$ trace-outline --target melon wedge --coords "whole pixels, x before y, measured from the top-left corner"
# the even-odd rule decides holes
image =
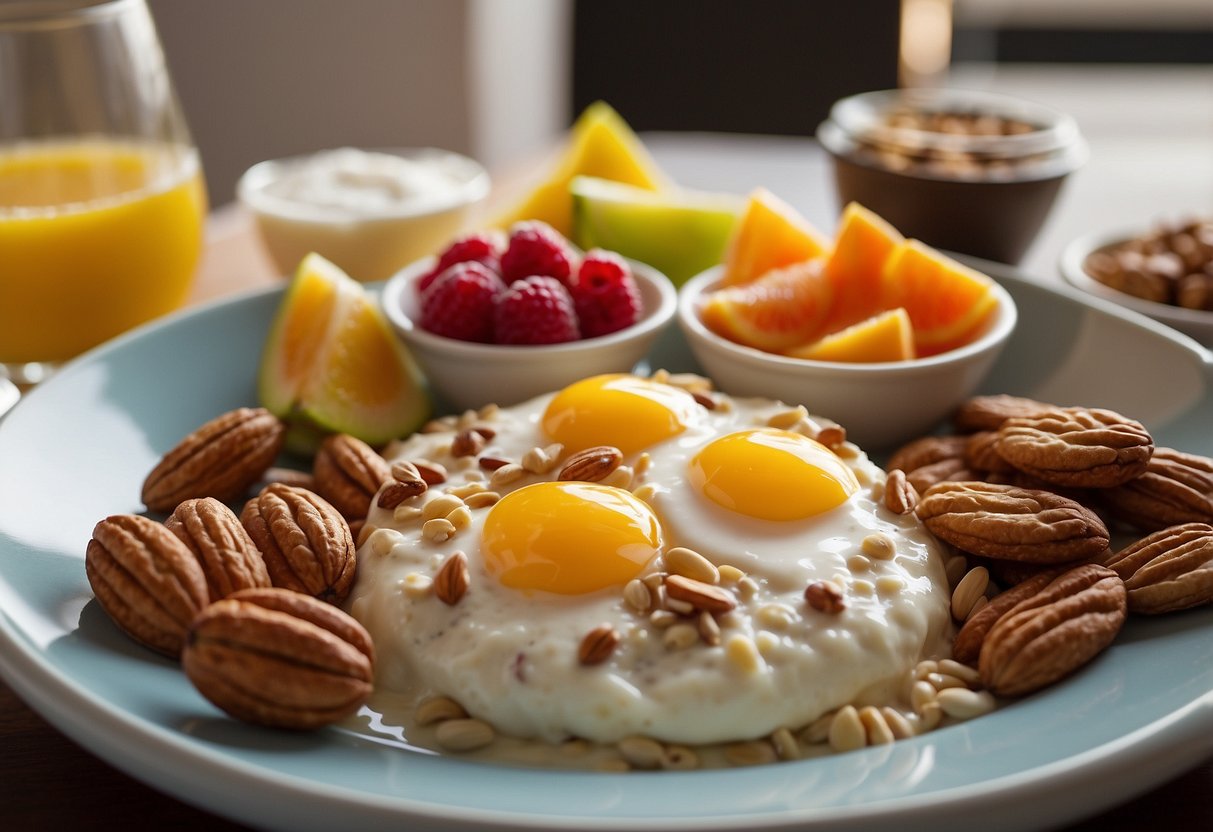
[[[822,361],[860,363],[888,362],[910,360],[915,357],[912,324],[905,309],[899,308],[887,311],[812,343],[788,350],[786,354],[791,357]]]
[[[853,201],[843,211],[832,250],[826,262],[825,270],[833,288],[835,300],[827,324],[827,330],[835,331],[867,319],[881,311],[881,282],[884,265],[895,248],[904,240],[903,236],[886,221]]]
[[[823,334],[822,325],[831,302],[831,287],[824,275],[820,260],[811,260],[769,272],[757,280],[740,285],[717,289],[706,296],[699,315],[706,327],[725,338],[743,345],[770,352],[778,352],[811,342]]]
[[[303,259],[280,305],[263,348],[258,379],[260,404],[289,423],[288,447],[296,452],[309,453],[319,438],[331,432],[347,432],[375,446],[413,432],[429,417],[432,403],[417,368],[366,289],[325,258],[313,253]]]
[[[886,307],[905,307],[914,329],[915,350],[919,356],[930,356],[966,345],[984,332],[997,306],[997,298],[991,290],[993,284],[990,278],[963,265],[916,240],[906,240],[897,246],[888,258],[882,273],[880,294]]]
[[[764,188],[758,188],[750,194],[741,216],[733,230],[725,257],[722,285],[729,286],[747,283],[760,277],[769,271],[823,256],[830,251],[830,242],[791,206]]]
[[[494,224],[501,227],[508,227],[519,221],[534,219],[546,222],[568,238],[573,234],[572,198],[569,192],[569,183],[575,176],[584,175],[620,182],[653,191],[668,187],[670,183],[639,139],[618,113],[606,103],[599,101],[587,107],[574,124],[560,158],[545,181],[539,184],[514,207],[498,218]]]
[[[595,177],[577,176],[570,182],[570,191],[573,202],[573,241],[584,250],[600,247],[648,264],[665,274],[676,285],[722,261],[729,237],[742,207],[741,199],[733,195],[700,192],[680,189],[657,192]]]

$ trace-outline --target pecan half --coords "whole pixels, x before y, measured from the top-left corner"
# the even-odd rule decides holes
[[[1156,532],[1126,547],[1104,562],[1123,579],[1128,595],[1128,608],[1131,612],[1147,614],[1167,613],[1213,602],[1213,526],[1205,523],[1188,523]]]
[[[587,666],[600,664],[608,659],[618,646],[622,639],[621,634],[609,624],[601,624],[589,631],[583,638],[579,645],[578,654],[579,663]]]
[[[1145,531],[1150,531],[1190,522],[1213,523],[1213,459],[1179,452],[1169,448],[1157,448],[1143,474],[1120,486],[1099,493],[1100,501],[1119,519]]]
[[[334,604],[342,602],[351,589],[356,567],[355,547],[347,522],[333,506],[313,492],[280,484],[270,484],[246,504],[241,514],[241,522],[262,554],[273,586],[301,592]]]
[[[1017,472],[1016,468],[1006,461],[997,451],[999,433],[995,431],[980,431],[969,436],[963,454],[963,458],[967,466],[971,469],[991,473],[1002,473]]]
[[[933,486],[943,482],[976,480],[980,478],[978,474],[967,466],[961,457],[945,459],[919,467],[907,473],[907,481],[921,494]]]
[[[982,645],[989,631],[1006,612],[1023,600],[1033,596],[1050,583],[1060,572],[1056,569],[1050,569],[1028,578],[1014,587],[999,594],[969,617],[956,635],[953,643],[952,656],[956,661],[976,666]]]
[[[899,448],[890,457],[885,470],[901,469],[908,474],[922,467],[945,460],[961,460],[969,438],[960,436],[927,436],[913,440]]]
[[[978,667],[984,687],[998,696],[1020,696],[1040,689],[1070,674],[1102,652],[1118,634],[1126,618],[1126,594],[1124,584],[1114,571],[1100,565],[1086,564],[1059,574],[1035,593],[1020,601],[1000,617],[987,634],[981,647]]]
[[[190,621],[208,602],[207,582],[200,564],[188,547],[162,525],[140,515],[113,515],[97,523],[86,549],[85,566],[87,578],[100,605],[119,628],[136,641],[165,655],[176,658],[182,650]]]
[[[370,637],[360,623],[339,609],[302,594],[280,589],[245,589],[207,607],[192,622],[182,660],[187,677],[208,700],[235,718],[262,725],[299,730],[314,729],[354,713],[369,697],[372,689],[374,652]]]
[[[142,500],[150,510],[169,513],[184,499],[210,496],[225,502],[242,498],[251,486],[273,463],[284,443],[286,425],[264,408],[240,408],[219,416],[196,429],[165,455],[147,476],[142,487]]]
[[[1109,410],[1094,408],[1053,408],[1033,416],[1006,420],[998,432],[997,451],[1005,460],[1018,469],[1048,482],[1070,487],[1109,488],[1122,484],[1144,472],[1154,451],[1153,438],[1141,424]]]
[[[816,581],[809,584],[806,588],[804,594],[805,599],[809,606],[815,610],[830,614],[838,614],[844,611],[846,607],[845,599],[839,587],[831,581]]]
[[[348,521],[365,518],[370,508],[372,500],[382,484],[392,479],[388,463],[364,441],[347,434],[336,434],[326,437],[317,451],[313,465],[314,491],[334,506]]]
[[[958,431],[967,432],[998,430],[1007,419],[1033,416],[1053,406],[1028,398],[1003,394],[972,397],[962,404],[953,416],[953,423]]]
[[[450,449],[451,456],[460,457],[476,456],[487,444],[486,436],[476,430],[469,428],[459,431],[453,438]]]
[[[598,482],[604,479],[622,463],[623,454],[617,447],[603,445],[588,448],[573,454],[567,459],[558,476],[560,481],[575,481]]]
[[[989,557],[1049,564],[1062,563],[1101,556],[1108,548],[1109,534],[1101,520],[1091,511],[1078,503],[1050,492],[979,482],[946,482],[934,486],[924,494],[915,512],[933,534],[964,551]]]
[[[194,554],[201,566],[206,579],[210,601],[217,601],[241,589],[271,586],[270,579],[262,555],[232,510],[217,500],[209,497],[182,501],[165,522],[165,527],[184,543]]]
[[[913,485],[909,483],[905,474],[901,469],[891,469],[888,474],[884,496],[885,507],[896,514],[903,515],[911,513],[917,506],[919,499],[918,491]]]

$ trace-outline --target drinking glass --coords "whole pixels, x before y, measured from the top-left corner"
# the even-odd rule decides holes
[[[0,370],[22,386],[36,383],[58,364],[134,326],[181,306],[186,297],[200,253],[206,201],[199,160],[176,98],[146,0],[21,0],[0,3]]]

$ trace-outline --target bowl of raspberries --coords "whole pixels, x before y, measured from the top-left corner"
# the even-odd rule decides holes
[[[491,403],[511,405],[594,374],[630,371],[647,353],[657,336],[672,320],[676,307],[676,289],[664,275],[648,266],[600,249],[582,252],[547,224],[535,220],[515,224],[506,232],[494,230],[471,233],[453,241],[440,254],[411,264],[386,282],[381,298],[386,316],[404,340],[438,396],[450,407],[463,410]]]

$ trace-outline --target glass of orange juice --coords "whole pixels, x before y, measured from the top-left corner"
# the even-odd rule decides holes
[[[130,328],[179,307],[187,295],[200,252],[206,202],[199,161],[171,83],[152,17],[144,0],[21,0],[0,3],[0,373],[23,385],[35,383],[58,364]]]

